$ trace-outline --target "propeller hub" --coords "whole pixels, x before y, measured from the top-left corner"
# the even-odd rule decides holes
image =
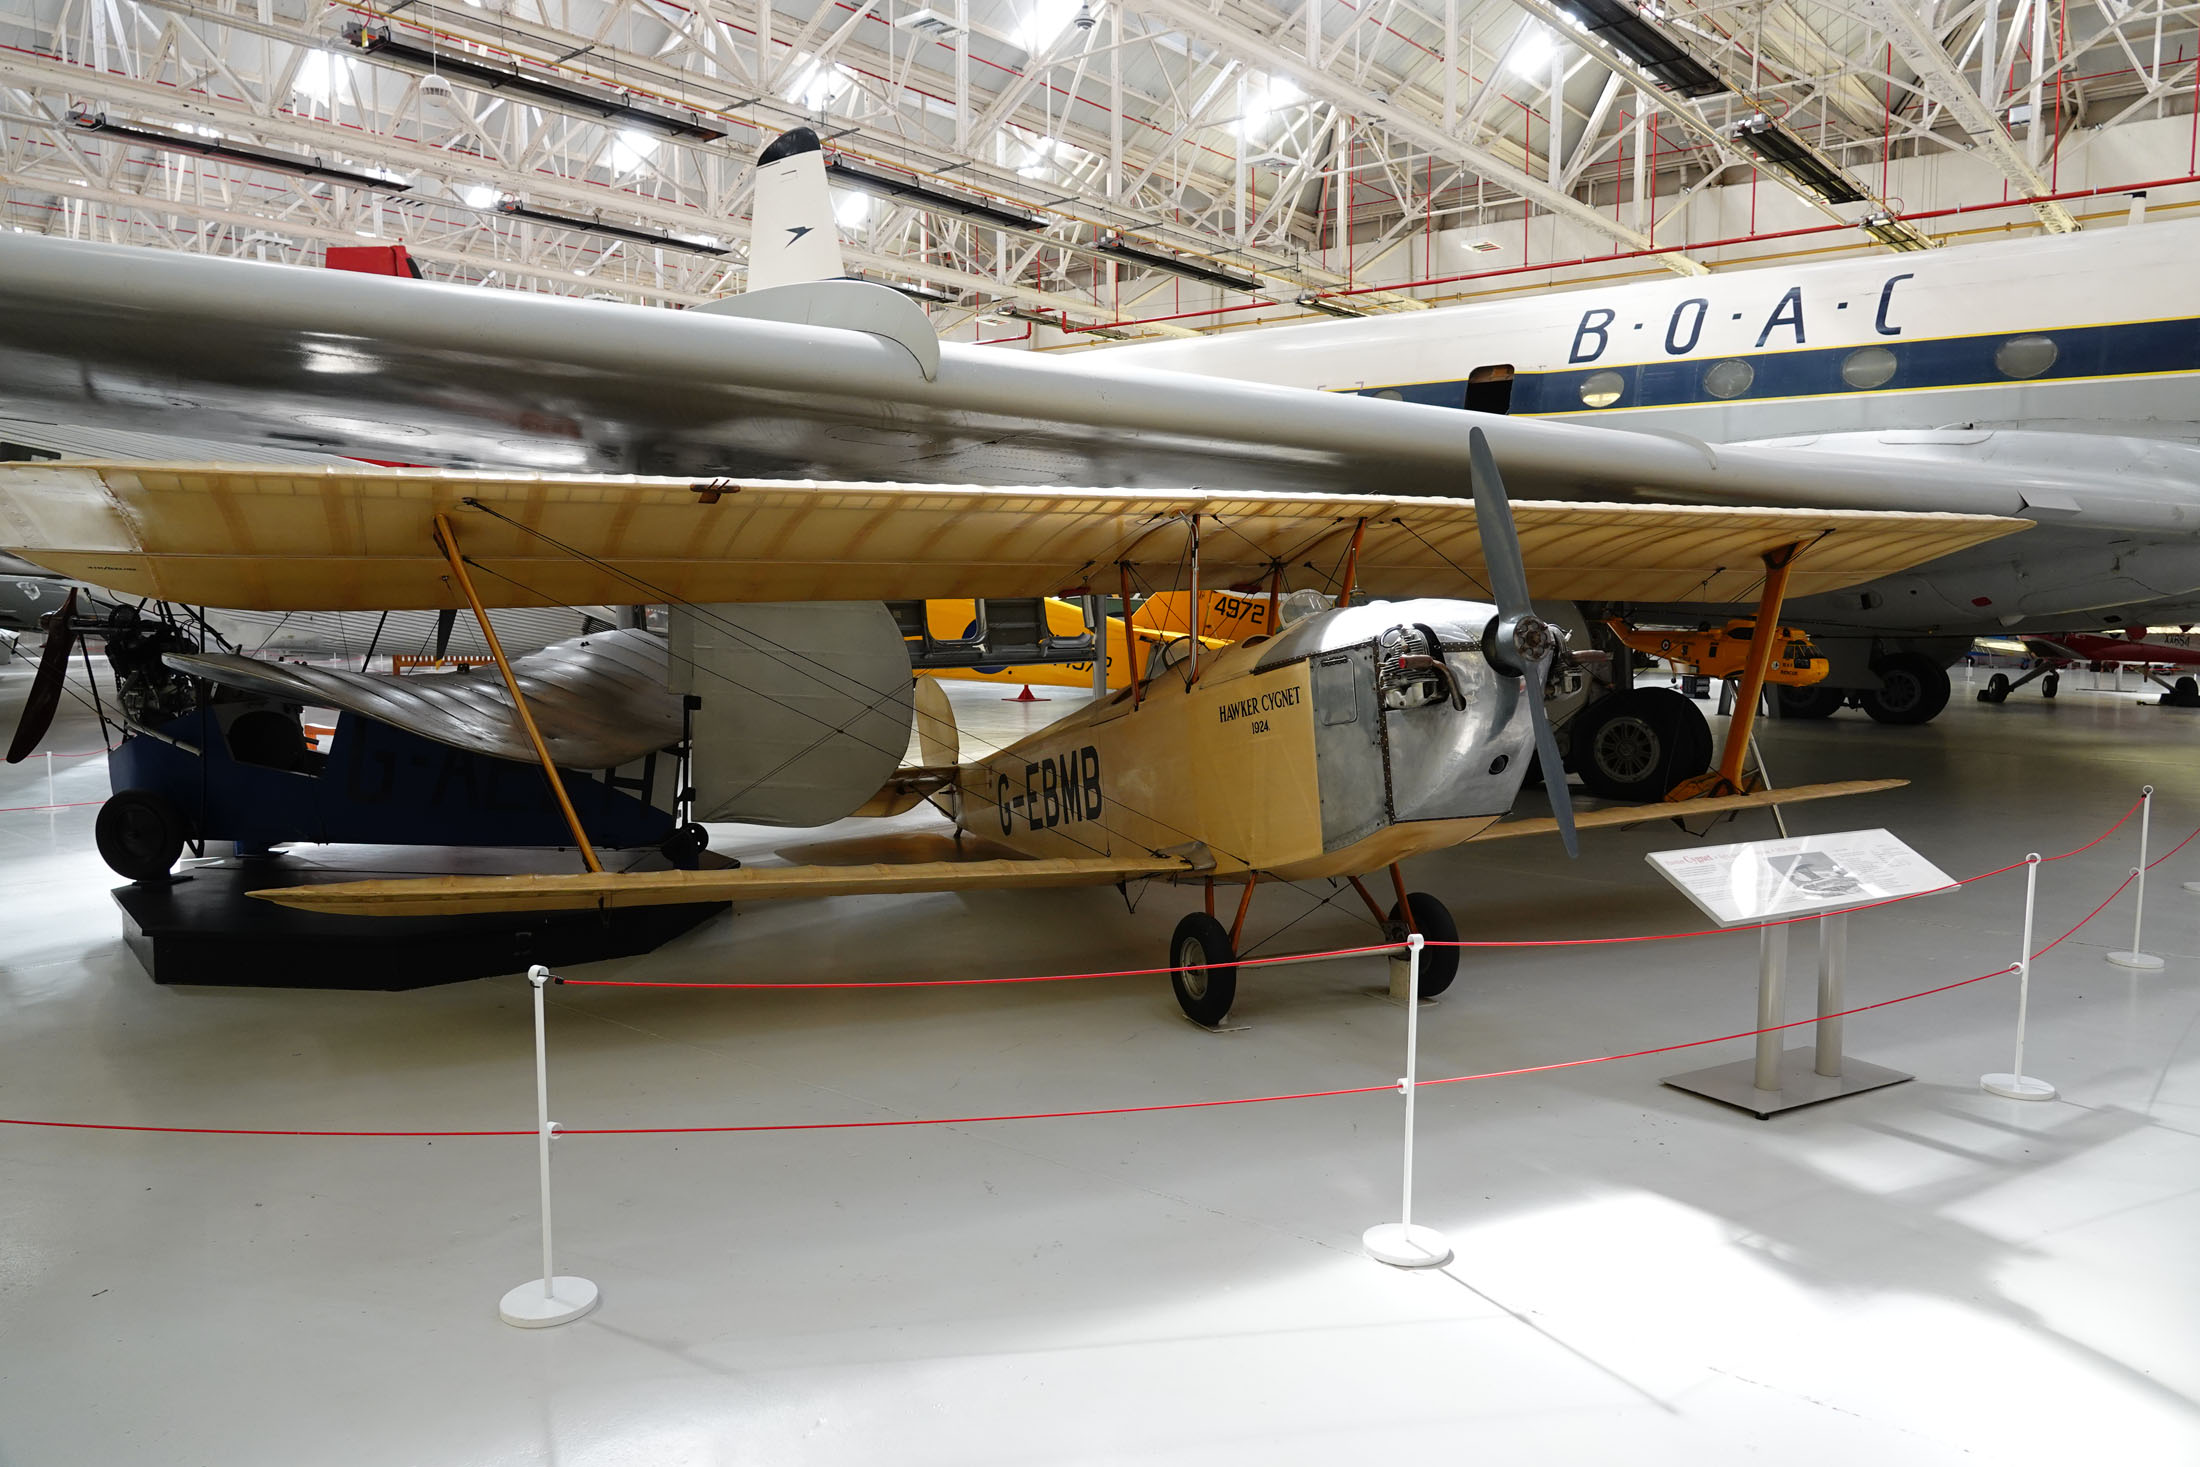
[[[1509,616],[1501,615],[1493,619],[1484,639],[1485,656],[1498,671],[1517,676],[1525,674],[1554,655],[1559,643],[1558,633],[1546,622],[1528,611]]]

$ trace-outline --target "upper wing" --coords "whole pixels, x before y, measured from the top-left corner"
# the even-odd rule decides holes
[[[430,470],[219,468],[148,465],[0,464],[0,547],[116,591],[186,603],[269,609],[409,608],[460,604],[429,530],[434,515],[449,514],[485,602],[494,606],[1012,596],[1115,583],[1118,562],[1163,585],[1173,582],[1196,520],[1206,583],[1259,582],[1281,567],[1289,585],[1334,578],[1363,522],[1358,581],[1371,595],[1477,594],[1484,564],[1471,501],[1451,499],[968,487],[466,474]],[[1842,588],[2026,527],[2023,521],[1977,516],[1517,501],[1514,511],[1534,593],[1552,599],[1731,601],[1754,592],[1766,551],[1805,541],[1789,586],[1795,597]]]
[[[36,404],[74,419],[408,463],[1018,485],[1088,483],[1353,493],[1373,484],[1398,495],[1460,492],[1470,428],[1483,427],[1516,495],[1905,508],[1924,501],[1981,513],[2021,514],[2028,503],[2064,505],[2085,522],[2169,527],[2189,512],[2190,486],[2116,466],[1908,459],[1777,446],[1711,446],[1677,434],[1617,431],[1162,372],[1092,352],[1061,358],[957,344],[912,349],[906,320],[856,309],[793,321],[714,311],[673,311],[0,233],[0,403]]]

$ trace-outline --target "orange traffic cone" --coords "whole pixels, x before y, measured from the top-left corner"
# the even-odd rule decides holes
[[[1051,701],[1051,699],[1036,697],[1032,692],[1030,685],[1026,683],[1016,697],[1003,699],[1003,701],[1022,703],[1032,703],[1046,701]]]

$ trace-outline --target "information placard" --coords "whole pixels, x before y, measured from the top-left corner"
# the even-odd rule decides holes
[[[1914,895],[1955,886],[1953,880],[1885,829],[1873,829],[1648,853],[1646,860],[1719,926],[1733,926],[1782,917],[1823,914],[1896,897]]]

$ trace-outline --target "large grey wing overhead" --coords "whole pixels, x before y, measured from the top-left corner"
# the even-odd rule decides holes
[[[554,761],[561,767],[586,770],[614,768],[675,743],[680,735],[680,703],[667,687],[668,655],[663,637],[631,628],[562,641],[514,662],[514,673]],[[227,686],[290,702],[337,708],[464,751],[523,762],[535,759],[502,680],[479,672],[456,675],[371,674],[217,654],[172,654],[164,660],[175,670]]]

